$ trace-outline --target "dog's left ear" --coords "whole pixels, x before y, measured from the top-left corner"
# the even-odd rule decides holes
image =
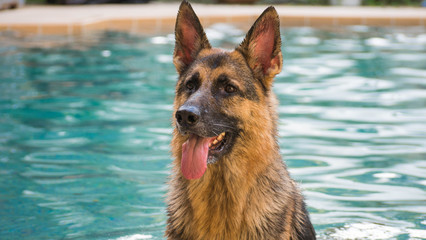
[[[179,10],[176,22],[175,29],[175,35],[176,41],[174,53],[173,61],[178,72],[180,74],[194,61],[200,51],[205,48],[211,48],[205,33],[199,20],[197,16],[189,3],[185,0],[181,4]]]
[[[280,72],[282,68],[282,61],[280,27],[279,17],[274,7],[271,6],[267,8],[255,22],[247,34],[244,40],[236,50],[241,52],[243,54],[254,73],[256,78],[259,79],[267,90],[271,89],[274,76]]]

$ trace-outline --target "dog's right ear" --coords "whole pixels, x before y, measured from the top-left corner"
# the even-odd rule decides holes
[[[193,62],[200,51],[205,48],[211,48],[205,33],[198,18],[195,13],[190,4],[185,0],[181,4],[179,10],[176,22],[175,29],[175,36],[176,40],[173,61],[176,68],[179,74],[180,74]]]

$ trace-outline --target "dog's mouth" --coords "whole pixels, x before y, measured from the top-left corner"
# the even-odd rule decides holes
[[[218,153],[222,151],[223,150],[228,138],[226,132],[223,132],[217,136],[213,138],[211,139],[213,139],[209,144],[209,149],[211,153]],[[229,137],[229,134],[228,135]]]
[[[215,163],[219,158],[225,154],[230,147],[231,144],[232,134],[228,132],[223,132],[217,136],[211,137],[204,137],[191,133],[187,141],[182,145],[182,149],[181,170],[185,178],[190,179],[197,179],[202,177],[207,167],[207,163]]]

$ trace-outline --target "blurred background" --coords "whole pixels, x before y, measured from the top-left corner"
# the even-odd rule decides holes
[[[191,2],[195,3],[212,4],[218,3],[245,4],[278,4],[301,5],[315,5],[322,6],[333,5],[356,6],[426,6],[426,1],[422,0],[196,0]],[[22,6],[24,3],[32,5],[47,4],[67,4],[71,5],[76,4],[91,4],[114,3],[125,3],[129,4],[134,3],[163,2],[165,3],[176,2],[176,0],[101,0],[0,0],[0,6],[4,9]]]

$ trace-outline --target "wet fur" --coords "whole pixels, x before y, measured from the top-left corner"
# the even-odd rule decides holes
[[[180,77],[176,87],[174,111],[187,102],[192,96],[184,91],[183,83],[197,73],[202,89],[213,89],[221,74],[234,80],[240,91],[231,97],[219,97],[204,90],[206,106],[219,115],[208,116],[213,129],[215,122],[223,121],[222,117],[232,119],[228,123],[237,134],[232,150],[215,163],[209,164],[204,176],[196,180],[188,180],[183,177],[180,168],[182,145],[189,137],[179,132],[174,121],[174,132],[171,146],[174,159],[168,199],[168,217],[166,235],[168,239],[192,240],[211,239],[225,240],[240,239],[315,239],[315,232],[310,222],[303,198],[296,184],[290,177],[280,155],[277,140],[277,116],[275,109],[277,102],[271,89],[274,76],[281,70],[282,65],[281,44],[279,34],[279,20],[275,9],[269,8],[261,15],[247,35],[243,43],[235,50],[231,52],[211,48],[197,17],[188,3],[184,1],[180,8],[176,25],[176,46],[174,56],[174,62]],[[270,51],[260,57],[259,51]],[[269,42],[263,43],[264,38],[269,38]],[[261,43],[264,49],[259,49]]]

